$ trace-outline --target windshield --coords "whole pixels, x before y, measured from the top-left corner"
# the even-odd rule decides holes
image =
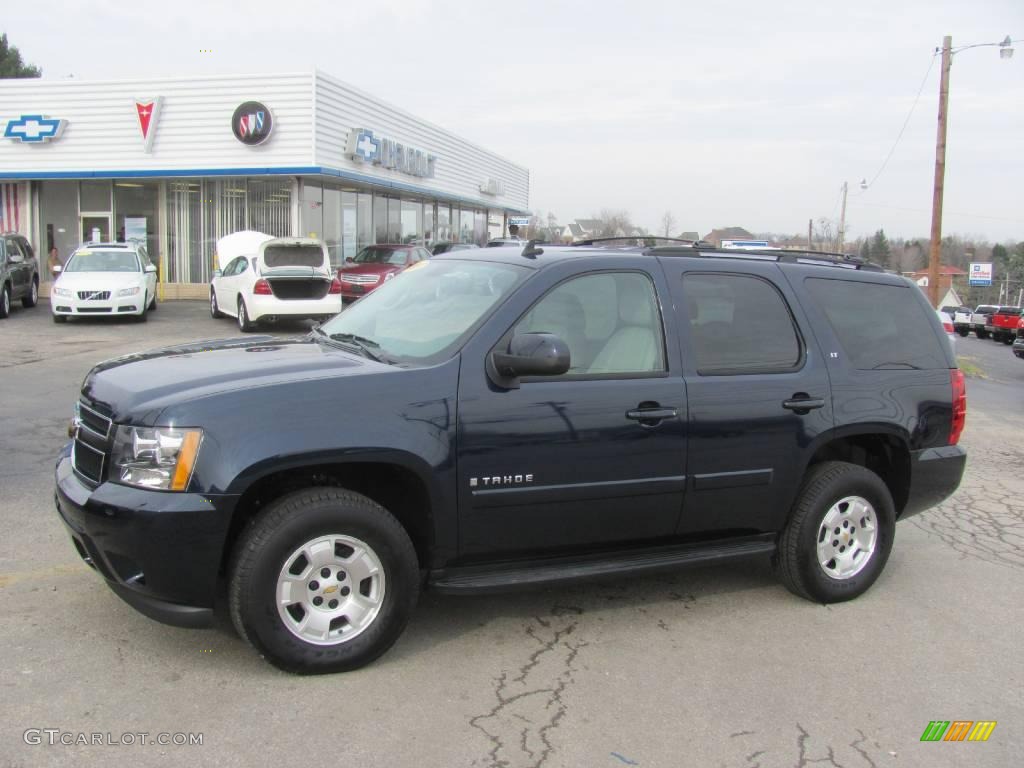
[[[389,360],[421,362],[443,355],[473,328],[531,272],[528,268],[496,263],[442,260],[418,262],[320,327],[324,334],[346,340],[341,335],[358,338],[378,346],[380,354]]]
[[[400,265],[404,266],[407,262],[409,257],[409,251],[376,246],[370,246],[365,248],[355,256],[354,261],[361,264],[372,263]]]
[[[138,258],[134,252],[125,250],[79,250],[71,256],[63,272],[139,272],[140,268]]]

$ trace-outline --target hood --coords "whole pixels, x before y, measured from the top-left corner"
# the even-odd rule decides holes
[[[288,339],[266,336],[256,338],[203,341],[124,356],[100,363],[87,375],[82,388],[83,395],[92,402],[106,407],[117,422],[147,425],[157,423],[160,412],[169,406],[228,392],[281,385],[293,385],[320,378],[377,373],[394,369],[308,338]]]
[[[358,263],[354,264],[346,264],[338,270],[340,274],[346,273],[357,274],[385,274],[400,271],[404,269],[406,265],[399,265],[383,263]]]
[[[138,272],[65,272],[60,275],[55,282],[55,286],[74,291],[85,290],[114,290],[121,288],[141,285],[144,281],[144,273]]]

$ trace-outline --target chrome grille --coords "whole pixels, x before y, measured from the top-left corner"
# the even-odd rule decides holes
[[[72,465],[75,471],[86,480],[96,484],[102,482],[107,458],[110,450],[110,439],[113,420],[81,401],[78,404],[78,424],[72,450]]]
[[[374,284],[378,282],[381,276],[376,274],[351,274],[343,273],[341,276],[341,281],[346,283],[363,285]]]
[[[110,300],[111,291],[79,291],[77,292],[79,300]]]

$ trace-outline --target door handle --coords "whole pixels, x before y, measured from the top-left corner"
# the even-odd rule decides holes
[[[811,410],[824,407],[826,401],[822,398],[815,398],[804,396],[796,397],[783,401],[782,407],[800,414],[806,414]]]
[[[628,411],[625,414],[627,419],[638,421],[642,426],[651,427],[656,426],[663,420],[675,418],[678,416],[678,411],[674,408],[649,407],[647,408],[640,408]]]

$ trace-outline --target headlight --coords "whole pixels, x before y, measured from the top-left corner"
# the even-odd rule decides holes
[[[112,455],[114,477],[118,482],[145,488],[178,491],[185,490],[191,477],[202,438],[202,430],[165,427],[149,428],[118,426],[115,435]]]
[[[72,295],[72,291],[68,289],[62,288],[57,286],[53,286],[52,291],[55,295],[67,298],[70,298]]]
[[[138,286],[135,287],[119,289],[116,294],[118,297],[135,295],[139,293],[140,289]]]

